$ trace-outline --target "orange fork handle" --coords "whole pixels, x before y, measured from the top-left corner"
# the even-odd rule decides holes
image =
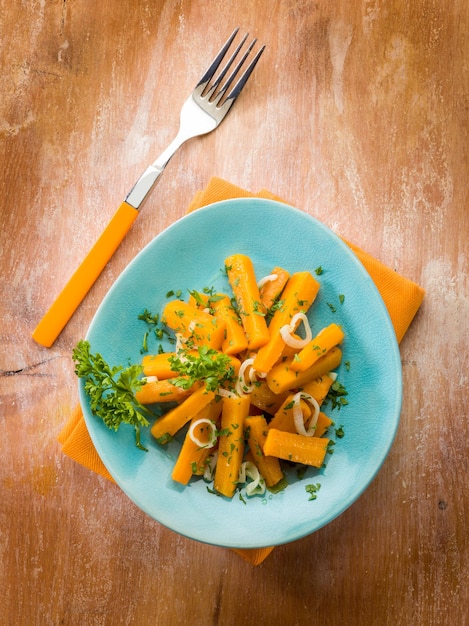
[[[138,215],[139,211],[124,201],[120,206],[103,232],[93,247],[32,333],[33,340],[46,347],[50,347],[63,329],[110,259],[132,225]]]

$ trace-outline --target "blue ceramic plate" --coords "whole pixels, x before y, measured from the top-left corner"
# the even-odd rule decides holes
[[[390,449],[399,421],[402,388],[400,356],[390,318],[374,283],[350,249],[330,230],[304,212],[273,201],[260,199],[235,199],[214,204],[183,217],[155,238],[122,273],[105,298],[95,316],[87,336],[93,352],[100,352],[111,365],[140,362],[145,325],[137,316],[146,308],[154,313],[162,310],[169,291],[214,287],[221,291],[229,288],[223,271],[225,258],[232,253],[244,253],[252,258],[258,278],[268,274],[276,264],[292,272],[309,269],[322,285],[309,316],[313,332],[332,322],[342,324],[346,335],[343,347],[343,362],[338,370],[339,380],[346,386],[348,405],[337,411],[326,410],[338,426],[343,425],[345,436],[338,440],[321,471],[309,467],[304,478],[299,480],[294,469],[289,473],[290,485],[280,493],[241,499],[237,495],[231,500],[211,494],[202,478],[194,480],[186,488],[172,481],[171,474],[179,446],[178,440],[164,448],[157,446],[146,428],[141,442],[150,450],[144,453],[135,447],[133,427],[123,425],[116,434],[90,413],[88,399],[80,383],[80,398],[89,432],[100,456],[117,483],[135,504],[157,521],[176,532],[199,541],[226,547],[251,548],[278,545],[302,538],[330,522],[348,508],[362,493],[374,478]],[[317,499],[311,501],[304,485],[320,483]],[[158,349],[155,338],[149,345],[150,351]],[[323,267],[322,275],[314,274],[317,267]]]

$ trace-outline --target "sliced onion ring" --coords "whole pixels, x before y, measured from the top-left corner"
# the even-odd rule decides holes
[[[299,312],[292,317],[290,323],[285,325],[280,328],[280,333],[282,338],[286,345],[296,349],[300,349],[306,346],[312,340],[312,332],[307,317],[303,312]],[[299,339],[293,335],[298,322],[303,322],[305,333],[305,339]]]
[[[244,360],[240,367],[237,379],[235,388],[238,395],[242,395],[244,393],[251,393],[254,389],[255,383],[257,379],[255,370],[251,367],[249,374],[249,383],[246,382],[245,373],[248,367],[252,366],[255,358],[249,358]]]
[[[295,426],[297,433],[309,437],[314,436],[315,431],[320,409],[319,405],[315,398],[309,394],[300,391],[293,396],[293,407],[292,409]],[[303,414],[300,404],[301,398],[311,405],[314,411],[309,424],[308,429],[305,428]]]
[[[238,394],[234,392],[227,389],[223,388],[220,387],[216,392],[216,394],[222,397],[231,398],[239,398]]]
[[[250,461],[246,461],[241,464],[238,480],[238,483],[246,483],[248,476],[251,480],[251,482],[247,483],[245,489],[246,495],[250,496],[259,494],[260,495],[264,494],[266,488],[265,481],[261,475],[256,465]]]
[[[189,429],[188,434],[191,439],[198,447],[207,449],[212,448],[215,444],[217,440],[216,431],[216,427],[214,423],[210,420],[206,418],[200,418],[191,424]],[[202,442],[198,439],[194,433],[195,428],[202,424],[206,424],[210,426],[211,432],[208,442]]]
[[[278,274],[274,273],[271,274],[264,277],[258,281],[257,286],[260,290],[266,283],[276,280],[278,278]]]

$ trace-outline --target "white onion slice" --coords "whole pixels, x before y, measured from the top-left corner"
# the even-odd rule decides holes
[[[250,478],[252,482],[247,483],[245,488],[246,494],[247,496],[256,495],[261,495],[265,493],[266,488],[265,481],[261,475],[256,465],[250,461],[246,461],[241,464],[238,480],[238,483],[246,483],[248,478]]]
[[[320,410],[318,402],[309,394],[300,391],[293,396],[293,406],[292,411],[296,430],[298,434],[310,437],[314,435]],[[303,414],[300,404],[301,398],[311,405],[314,411],[309,424],[308,429],[305,429]]]
[[[255,371],[252,367],[249,372],[249,383],[246,382],[245,374],[248,367],[253,366],[254,358],[249,358],[244,360],[240,367],[235,387],[236,391],[238,395],[242,395],[247,393],[251,393],[254,389],[255,383],[257,379]]]
[[[327,373],[327,376],[332,379],[333,383],[334,382],[337,380],[338,374],[335,372],[332,371]]]
[[[176,338],[175,351],[181,362],[183,362],[187,361],[187,357],[184,354],[185,349],[185,345],[187,340],[188,339],[184,338],[182,334],[176,332],[175,335]]]
[[[266,283],[276,280],[278,278],[278,274],[273,273],[264,277],[258,281],[257,286],[260,290]]]
[[[218,457],[218,451],[216,451],[211,455],[210,455],[206,461],[203,477],[205,481],[210,482],[214,479],[214,475]]]
[[[191,439],[198,447],[203,448],[212,448],[215,444],[217,440],[216,431],[216,427],[214,423],[210,420],[206,418],[200,418],[191,424],[189,429],[188,434]],[[210,433],[209,438],[207,442],[203,442],[196,436],[194,432],[195,428],[202,424],[206,424],[210,426]]]
[[[229,390],[223,388],[219,388],[216,393],[220,396],[222,397],[231,398],[239,398],[238,394],[235,393]]]
[[[292,317],[290,323],[285,325],[280,328],[280,333],[282,338],[286,345],[296,349],[300,349],[306,346],[312,340],[312,332],[307,317],[303,312],[299,312]],[[299,339],[293,336],[296,326],[298,322],[303,322],[305,333],[305,339]]]

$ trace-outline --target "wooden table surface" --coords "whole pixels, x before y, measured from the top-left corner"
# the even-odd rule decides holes
[[[469,5],[465,0],[404,0],[166,1],[144,0],[8,2],[0,1],[1,264],[0,437],[0,622],[7,625],[128,625],[357,624],[428,625],[469,623],[468,472],[468,227]],[[182,215],[193,196],[214,174],[252,191],[266,188],[314,216],[426,290],[426,298],[401,346],[404,392],[400,426],[392,449],[373,484],[345,513],[315,534],[277,549],[256,568],[231,551],[191,541],[164,528],[136,508],[118,487],[64,456],[56,439],[79,396],[70,351],[85,332],[102,298],[127,264],[154,236]],[[49,350],[31,340],[34,327],[96,239],[142,170],[165,148],[177,130],[179,108],[204,67],[237,24],[268,46],[245,92],[225,123],[214,133],[186,144],[172,161],[133,228],[55,344]]]

